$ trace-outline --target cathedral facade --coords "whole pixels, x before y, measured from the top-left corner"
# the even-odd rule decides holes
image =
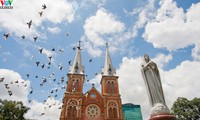
[[[85,79],[84,70],[84,66],[82,66],[81,55],[81,50],[80,45],[79,45],[73,64],[70,68],[68,75],[68,81],[66,90],[64,94],[62,109],[60,116],[60,120],[124,120],[123,116],[122,105],[121,97],[119,93],[118,76],[116,76],[115,68],[113,67],[108,48],[108,45],[106,48],[105,64],[103,69],[102,70],[102,75],[100,85],[101,83],[101,93],[97,91],[93,84],[92,88],[85,93],[83,93],[83,86]]]

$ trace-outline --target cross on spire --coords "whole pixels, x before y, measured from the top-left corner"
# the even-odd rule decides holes
[[[93,83],[92,86],[93,87],[96,85]]]
[[[79,42],[78,40],[79,44],[77,48],[80,50],[81,48],[81,41],[79,39]]]
[[[81,41],[79,41],[79,44],[77,48],[78,48],[75,58],[73,64],[70,68],[70,69],[69,73],[74,74],[84,74],[84,66],[82,66],[81,53],[81,47],[80,49],[81,45],[81,43],[80,45]]]
[[[106,41],[106,48],[108,48],[108,43]]]

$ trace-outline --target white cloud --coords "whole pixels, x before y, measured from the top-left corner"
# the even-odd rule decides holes
[[[175,68],[168,71],[164,71],[163,69],[159,67],[163,89],[165,96],[166,102],[169,108],[171,108],[175,100],[179,97],[185,97],[189,99],[191,99],[195,97],[200,97],[199,94],[200,90],[199,85],[200,85],[200,81],[198,80],[200,76],[198,68],[200,67],[200,62],[194,61],[183,61],[182,63]],[[140,70],[140,66],[142,62],[142,58],[134,58],[129,59],[125,57],[124,57],[121,64],[119,69],[117,70],[117,74],[119,77],[120,94],[121,94],[123,103],[130,103],[142,105],[141,106],[143,118],[144,120],[149,119],[150,106],[146,89],[142,75]],[[164,55],[157,55],[156,58],[152,58],[152,60],[156,60],[157,62],[155,63],[163,63],[163,57],[159,57]],[[172,58],[168,55],[164,57],[168,61]]]
[[[41,103],[33,99],[31,103],[28,103],[28,96],[30,88],[30,83],[32,83],[28,80],[23,80],[19,73],[16,72],[11,70],[5,69],[0,69],[0,78],[3,78],[4,76],[4,81],[0,83],[0,99],[4,100],[21,101],[22,101],[24,105],[30,108],[26,115],[25,113],[25,118],[31,119],[46,120],[54,120],[58,119],[61,111],[61,109],[57,109],[63,104],[58,100],[53,99],[55,98],[48,98],[45,103]],[[12,96],[9,96],[8,91],[5,87],[4,83],[5,84],[8,84],[9,90],[12,91]],[[39,116],[43,113],[46,113],[42,116]],[[17,81],[18,81],[18,83],[14,83]],[[26,88],[25,86],[26,84]]]
[[[97,57],[101,55],[102,53],[102,52],[98,47],[92,46],[93,45],[89,42],[83,42],[85,48],[86,48],[90,55],[94,56],[92,57]],[[83,36],[82,38],[82,41],[85,40]]]
[[[154,60],[153,58],[152,61],[154,61],[154,62],[158,64],[156,65],[160,68],[163,68],[168,62],[172,60],[173,56],[171,54],[167,55],[161,54],[162,53],[158,54],[157,54]]]
[[[57,109],[62,105],[60,101],[56,100],[53,98],[48,98],[45,103],[41,103],[37,101],[33,100],[29,105],[30,109],[31,108],[25,116],[26,118],[31,119],[46,120],[55,120],[59,118],[60,116],[61,109]],[[43,113],[44,113],[44,115],[40,115]]]
[[[56,27],[48,27],[48,29],[47,27],[48,31],[54,34],[58,33],[62,30],[60,28]]]
[[[98,10],[95,16],[93,16],[87,19],[85,23],[84,28],[87,31],[85,31],[87,36],[90,38],[88,33],[92,32],[94,29],[94,32],[101,34],[106,34],[119,32],[123,31],[125,27],[124,24],[116,20],[115,16],[104,9],[102,8]]]
[[[198,13],[200,9],[200,3],[194,4],[188,9],[186,13],[185,14],[183,9],[177,6],[176,2],[172,0],[161,0],[160,3],[160,7],[157,11],[155,18],[150,20],[145,27],[145,32],[143,36],[148,42],[152,43],[154,47],[159,48],[165,48],[170,51],[173,51],[178,49],[187,47],[187,46],[196,44],[200,37],[199,30],[200,32],[200,15],[196,13]]]
[[[30,57],[31,55],[31,54],[28,50],[24,50],[23,55],[25,57]]]
[[[45,37],[45,35],[38,31],[39,26],[40,27],[47,27],[41,24],[45,21],[49,21],[55,24],[63,22],[72,22],[74,19],[74,10],[71,3],[68,2],[64,0],[36,0],[29,2],[31,1],[23,0],[14,0],[13,3],[13,7],[15,7],[11,10],[5,10],[1,11],[0,18],[0,25],[1,23],[0,29],[6,32],[10,32],[12,34],[10,35],[18,36],[18,37],[25,34],[26,38],[31,38],[36,35],[40,37],[46,38]],[[31,29],[28,29],[27,22],[29,22],[31,19],[33,22]],[[47,9],[43,10],[42,9],[42,5],[45,3],[47,5]],[[43,11],[43,15],[41,18],[38,13],[39,12],[40,12]]]
[[[155,8],[154,3],[155,5],[155,0],[148,0],[147,4],[143,7],[135,8],[130,12],[129,12],[125,10],[124,9],[125,14],[132,16],[138,15],[137,21],[135,23],[132,27],[129,32],[130,32],[131,35],[132,33],[132,38],[136,37],[138,33],[138,30],[144,27],[145,24],[151,19],[152,19],[153,16],[154,18],[155,12]]]
[[[27,96],[29,92],[27,91],[30,89],[28,89],[30,85],[30,81],[26,80],[23,80],[21,76],[16,72],[11,70],[4,69],[0,69],[0,78],[3,78],[4,76],[4,81],[0,83],[0,99],[14,100],[23,101],[23,103],[26,103],[27,99]],[[12,96],[9,96],[8,91],[11,91],[12,92]],[[9,89],[8,90],[5,86],[5,84],[8,84]]]
[[[148,96],[146,90],[145,86],[141,73],[140,69],[140,65],[142,61],[142,59],[141,58],[129,59],[125,57],[124,57],[122,61],[122,63],[117,71],[117,75],[119,76],[119,90],[121,95],[122,101],[122,103],[130,103],[137,104],[141,105],[141,106],[143,117],[147,117],[147,116],[149,113],[150,106],[149,103],[147,96]],[[128,88],[130,89],[127,89]]]
[[[74,13],[75,15],[74,10],[72,4],[64,0],[47,0],[49,1],[45,1],[45,2],[47,6],[46,15],[47,20],[48,20],[54,23],[61,23],[63,21],[69,22],[69,23],[73,21],[74,19]]]
[[[124,13],[127,15],[132,16],[137,14],[141,12],[143,8],[141,7],[139,8],[135,8],[130,12],[125,9],[123,9]]]
[[[200,43],[197,43],[193,49],[192,50],[192,56],[195,60],[199,60],[200,62]]]
[[[77,2],[79,3],[80,5],[79,5],[80,8],[88,9],[89,7],[94,7],[95,4],[97,6],[100,7],[104,5],[105,2],[106,2],[106,0],[78,0]],[[76,2],[76,1],[75,1]],[[77,4],[77,3],[76,4]]]
[[[200,62],[192,61],[183,61],[180,65],[173,69],[168,71],[164,71],[164,72],[161,77],[163,78],[163,88],[165,92],[165,98],[169,106],[170,107],[171,107],[173,103],[177,98],[178,97],[185,97],[189,99],[193,99],[195,97],[200,97],[199,93],[200,91],[199,84],[200,86],[200,81],[198,80],[200,76],[198,69],[195,69],[200,67]]]
[[[85,22],[84,28],[85,32],[85,36],[81,38],[84,40],[85,40],[86,48],[89,53],[90,54],[95,57],[100,56],[101,54],[100,50],[101,51],[99,47],[104,46],[105,46],[105,43],[108,42],[110,46],[119,47],[119,44],[127,40],[127,36],[124,35],[125,27],[124,23],[123,23],[116,19],[118,18],[111,13],[103,8],[100,8],[96,13],[96,15],[89,17]],[[94,50],[90,52],[90,48],[94,48]],[[89,49],[87,48],[88,46],[89,48]],[[91,53],[92,52],[94,53]]]

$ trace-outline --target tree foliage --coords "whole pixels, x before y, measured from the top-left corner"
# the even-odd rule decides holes
[[[24,115],[29,109],[28,107],[27,109],[26,105],[25,107],[22,102],[11,101],[3,100],[0,99],[0,120],[25,120]]]
[[[180,120],[200,120],[200,98],[195,98],[191,100],[185,99],[187,98],[179,97],[174,103],[172,107],[172,112],[175,116],[176,114],[177,119]]]

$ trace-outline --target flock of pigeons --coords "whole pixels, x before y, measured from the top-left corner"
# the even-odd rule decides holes
[[[27,82],[22,80],[14,80],[8,83],[5,82],[6,77],[1,77],[0,80],[0,85],[1,83],[5,83],[4,85],[7,90],[9,96],[12,96],[13,94],[12,88],[13,86],[14,85],[18,87],[24,87],[28,89]],[[51,108],[52,106],[56,106],[56,102],[52,104],[48,103],[47,100],[49,98],[54,97],[58,97],[58,94],[57,94],[60,89],[66,89],[65,85],[60,88],[57,88],[49,91],[48,94],[48,98],[43,101],[46,106],[44,108],[45,111],[47,108]],[[41,61],[36,61],[35,63],[38,68],[41,65],[41,68],[44,69],[46,65],[39,62]],[[42,81],[40,85],[41,87],[47,82],[47,78],[46,77],[42,77]],[[50,69],[51,61],[53,57],[54,56],[48,56],[49,60],[47,68]],[[52,73],[48,78],[53,80],[53,82],[56,82],[56,78],[54,78],[54,73]],[[10,33],[6,33],[4,34],[3,35],[5,40],[9,39]],[[33,23],[33,22],[31,19],[27,24],[29,29],[30,29]],[[29,94],[33,94],[34,93],[34,89],[35,88],[31,87],[29,89]],[[61,79],[61,83],[59,81],[57,84],[65,83],[64,82],[64,75]],[[42,10],[45,10],[47,7],[44,3],[42,6]],[[59,64],[58,67],[61,71],[63,68],[62,64]],[[38,38],[37,36],[34,36],[33,39],[34,42],[36,42]],[[38,12],[40,17],[44,16],[43,15],[43,11],[39,12]],[[42,54],[44,48],[40,48],[42,49],[39,49],[39,53]],[[27,78],[30,78],[31,76],[28,72],[26,75]],[[25,39],[26,38],[24,34],[23,36],[22,34],[21,39]],[[59,52],[62,53],[64,52],[64,49],[60,49]],[[40,116],[45,115],[45,112],[42,112],[40,115]],[[32,100],[30,99],[28,101],[31,105]],[[52,48],[52,51],[56,52],[55,48]],[[34,56],[31,56],[31,60],[35,59],[34,58]],[[36,75],[35,78],[39,78],[40,77]],[[69,65],[70,65],[71,61],[68,61]],[[67,36],[69,36],[69,33],[66,33]],[[55,94],[53,97],[52,95],[54,92]],[[75,47],[72,49],[75,50]],[[61,109],[61,107],[57,108],[60,109]],[[58,106],[60,106],[59,104]]]
[[[47,81],[49,81],[53,82],[57,84],[57,86],[62,85],[62,83],[65,83],[65,76],[67,75],[62,76],[60,80],[59,80],[55,77],[55,73],[53,72],[47,77],[42,77],[40,78],[41,80],[40,87],[44,86]],[[52,104],[47,103],[47,100],[49,98],[51,99],[53,96],[54,98],[58,97],[58,94],[59,90],[66,89],[66,84],[63,84],[65,85],[53,89],[48,91],[48,98],[42,101],[48,106],[44,107],[44,110],[48,109],[46,108],[51,108],[51,107],[56,105],[56,102]],[[17,85],[15,86],[20,87],[22,86],[28,89],[26,81],[14,80],[16,81],[12,81],[9,83],[4,84],[7,91],[10,97],[11,96],[13,95],[13,93],[11,89],[12,85]],[[49,56],[48,57],[49,61],[46,63],[42,63],[39,61],[35,61],[35,66],[39,68],[40,67],[43,69],[50,69],[52,64],[56,65],[54,64],[56,63],[52,62],[54,56],[53,55]],[[38,75],[32,76],[30,75],[32,74],[27,73],[26,76],[28,80],[29,78],[33,79],[33,76],[35,79],[39,79],[39,77]],[[64,52],[64,49],[56,50],[57,49],[53,48],[51,50],[52,52],[56,52],[58,51],[60,54]],[[33,23],[33,22],[31,19],[27,24],[29,29],[30,29]],[[61,62],[58,66],[58,68],[61,72],[63,70],[63,66]],[[30,87],[29,92],[29,94],[33,94],[34,92],[34,88],[32,87]],[[8,34],[3,34],[4,38],[7,39],[9,38],[10,33],[6,33]],[[43,54],[44,48],[41,48],[37,51],[39,51],[39,54]],[[6,77],[2,77],[1,79],[0,77],[0,84],[4,82],[5,78]],[[34,42],[36,42],[38,38],[37,36],[34,36],[33,39]],[[44,4],[43,3],[42,8],[44,10],[48,7]],[[39,11],[39,16],[42,17],[43,13],[43,11],[41,11],[40,13]],[[22,34],[21,39],[25,39],[25,35],[23,35]],[[30,60],[33,61],[34,57],[35,56],[31,56]],[[45,115],[45,112],[42,112],[40,115],[40,116]],[[77,50],[76,49],[76,47],[72,47],[73,51]],[[71,64],[71,60],[68,61],[69,67]],[[32,100],[30,99],[28,101],[31,105]],[[92,61],[92,59],[89,59],[89,63],[93,62]],[[69,33],[66,33],[67,38],[69,35]],[[57,108],[60,109],[61,109],[61,107]],[[97,73],[94,74],[97,75]],[[84,76],[87,77],[87,75]],[[86,81],[89,82],[89,80]],[[68,83],[67,80],[66,83]]]
[[[9,39],[8,38],[10,34],[11,33],[6,33],[4,34],[3,34],[5,39]],[[32,24],[32,20],[30,20],[27,24],[29,29],[30,29]],[[44,3],[42,6],[42,8],[44,11],[47,7]],[[42,17],[43,13],[43,11],[42,11],[40,12],[39,13],[40,17]],[[36,42],[36,41],[38,37],[33,37],[34,41]],[[20,37],[23,39],[25,39],[25,36],[23,35]]]

